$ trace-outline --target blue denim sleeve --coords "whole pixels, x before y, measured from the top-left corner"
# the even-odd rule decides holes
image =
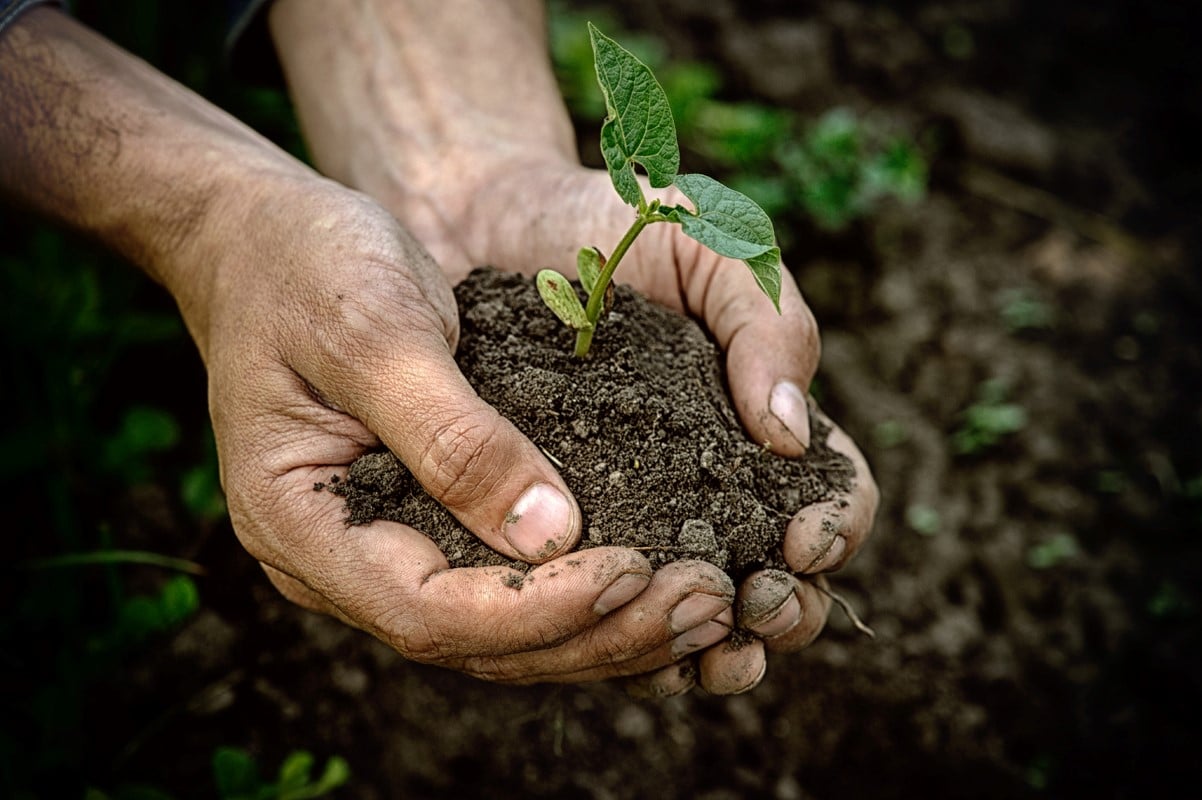
[[[267,10],[272,0],[227,0],[228,17],[230,21],[229,33],[226,42],[226,59],[233,76],[252,82],[271,85],[282,85],[283,78],[266,22]]]
[[[2,31],[18,17],[21,13],[29,8],[39,4],[50,2],[60,6],[62,3],[55,0],[0,0],[0,31]]]

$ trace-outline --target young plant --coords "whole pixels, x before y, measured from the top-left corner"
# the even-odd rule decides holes
[[[588,354],[595,331],[612,298],[611,281],[617,267],[641,231],[652,223],[665,222],[680,224],[684,233],[722,256],[744,260],[762,291],[771,299],[779,314],[782,261],[770,218],[753,200],[702,174],[678,174],[680,156],[673,116],[665,93],[646,64],[589,24],[589,30],[597,76],[608,111],[601,132],[601,149],[613,184],[620,197],[637,211],[634,221],[608,257],[595,247],[583,247],[577,255],[577,270],[588,301],[583,305],[570,281],[554,270],[544,269],[536,276],[537,287],[544,302],[565,325],[577,331],[575,355],[582,358]],[[654,189],[674,186],[693,203],[694,208],[648,201],[636,176],[635,165],[642,167]]]
[[[261,777],[258,764],[250,754],[238,748],[222,747],[215,751],[212,764],[218,795],[223,800],[305,800],[323,797],[346,783],[350,777],[350,769],[346,760],[339,756],[329,758],[319,775],[313,776],[316,761],[312,754],[302,750],[294,751],[285,759],[274,782],[266,781]]]
[[[962,412],[962,424],[952,437],[955,451],[962,455],[976,454],[998,443],[1006,436],[1022,431],[1028,423],[1027,411],[1023,406],[1005,401],[1009,389],[1004,381],[996,379],[983,382],[978,388],[978,400]]]

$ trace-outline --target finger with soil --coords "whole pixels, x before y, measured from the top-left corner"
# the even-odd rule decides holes
[[[793,594],[797,599],[800,610],[800,619],[792,628],[775,636],[762,638],[764,645],[769,652],[795,652],[808,646],[817,638],[824,628],[832,606],[832,598],[814,584],[815,580],[825,586],[827,581],[822,575],[802,580],[792,579],[794,584]]]
[[[705,650],[698,659],[699,683],[707,692],[717,695],[730,695],[743,693],[751,690],[761,682],[766,673],[767,666],[764,643],[756,638],[733,638]]]
[[[795,592],[796,580],[789,574],[781,570],[761,570],[747,577],[739,587],[736,603],[736,617],[739,629],[747,630],[765,639],[785,634],[801,622],[803,609]]]
[[[693,659],[683,659],[680,661],[658,670],[626,679],[625,685],[628,694],[635,698],[656,699],[679,696],[687,692],[695,686],[698,673],[696,664]]]
[[[546,651],[516,654],[506,659],[506,667],[515,670],[514,683],[557,682],[585,682],[642,674],[661,669],[728,636],[734,625],[732,605],[736,591],[728,576],[714,565],[699,561],[677,561],[664,566],[655,572],[649,585],[634,599],[606,616],[594,626]],[[599,547],[573,555],[590,554]]]
[[[854,443],[840,428],[832,425],[828,440],[830,448],[848,457],[855,467],[855,479],[851,490],[847,495],[805,507],[789,522],[783,544],[783,553],[788,564],[798,572],[811,573],[828,572],[842,568],[861,547],[869,535],[879,501],[879,492],[866,461]]]

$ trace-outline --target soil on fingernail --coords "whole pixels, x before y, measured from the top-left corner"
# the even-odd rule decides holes
[[[760,618],[768,616],[773,610],[781,607],[788,599],[788,594],[793,588],[793,581],[790,576],[778,571],[758,575],[750,581],[751,591],[746,592],[740,600],[740,618],[757,620],[761,623],[768,620]]]
[[[847,493],[855,473],[850,460],[825,446],[827,426],[813,418],[814,443],[800,460],[776,456],[748,438],[728,398],[721,353],[695,321],[654,304],[628,288],[619,285],[613,310],[600,326],[588,358],[573,357],[574,332],[564,328],[542,304],[532,279],[481,268],[456,288],[463,328],[456,360],[478,393],[561,465],[560,472],[579,503],[583,517],[582,548],[615,545],[640,549],[656,567],[681,559],[701,559],[726,570],[735,578],[764,567],[786,568],[780,546],[788,521],[800,508]],[[434,538],[453,566],[505,565],[518,569],[530,568],[490,550],[421,489],[408,470],[389,452],[361,456],[335,491],[346,499],[348,521],[356,525],[384,519],[406,523]]]

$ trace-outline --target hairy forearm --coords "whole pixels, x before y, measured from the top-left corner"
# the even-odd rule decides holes
[[[465,213],[472,189],[487,179],[488,170],[502,158],[508,163],[556,158],[575,162],[574,135],[548,60],[543,0],[365,0],[355,4],[354,13],[334,13],[321,0],[277,0],[270,11],[271,28],[306,137],[318,166],[326,174],[396,205],[398,192],[438,205],[442,213]]]
[[[99,239],[147,271],[175,295],[194,334],[201,327],[208,296],[216,282],[205,249],[223,235],[221,219],[232,219],[231,204],[244,201],[252,187],[278,180],[295,180],[309,171],[236,120],[56,10],[35,7],[0,36],[0,194]]]

